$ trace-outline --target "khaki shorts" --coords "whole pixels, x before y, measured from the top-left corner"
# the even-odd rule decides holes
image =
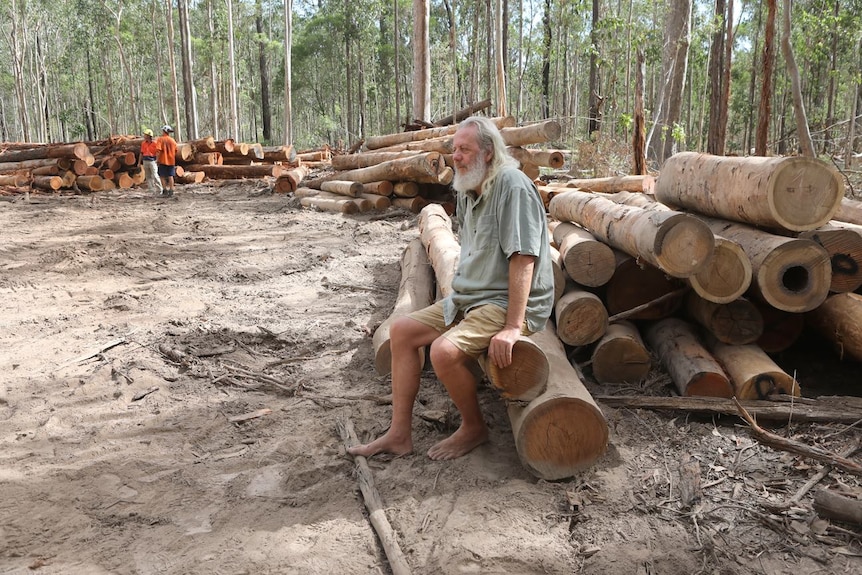
[[[496,305],[488,304],[472,308],[464,315],[459,312],[452,325],[445,325],[442,302],[437,302],[423,309],[410,313],[408,317],[437,330],[449,341],[459,349],[472,358],[477,358],[489,348],[491,338],[499,332],[505,324],[506,318],[506,310]],[[520,332],[524,335],[530,335],[525,322]]]

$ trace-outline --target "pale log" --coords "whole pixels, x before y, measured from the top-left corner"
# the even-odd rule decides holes
[[[768,227],[797,231],[816,229],[830,220],[840,205],[844,194],[844,183],[836,169],[822,161],[804,156],[780,157],[738,156],[732,157],[716,156],[691,152],[681,152],[670,157],[663,165],[655,187],[656,198],[665,204],[683,207],[706,215]]]
[[[632,383],[640,381],[649,373],[651,366],[650,356],[635,325],[628,321],[620,321],[609,325],[605,334],[596,345],[592,353],[591,360],[593,375],[599,383]]]
[[[463,108],[455,113],[439,119],[434,122],[435,125],[440,126],[455,124],[476,113],[487,108],[490,108],[492,103],[491,99],[486,99],[479,102],[475,102]],[[510,116],[505,120],[511,122],[514,126],[514,117]]]
[[[384,196],[373,194],[368,194],[364,193],[360,195],[360,198],[370,203],[373,209],[379,211],[384,211],[391,206],[391,202],[388,196]]]
[[[334,156],[331,161],[332,168],[339,171],[363,168],[379,164],[388,161],[413,156],[422,153],[418,151],[404,151],[402,152],[367,152],[356,154],[346,155],[346,154]]]
[[[396,145],[453,135],[457,129],[458,125],[453,125],[441,127],[425,129],[371,137],[367,138],[364,145],[366,149],[371,150],[385,148]],[[514,126],[515,122],[514,118],[510,116],[499,118],[490,119],[500,128],[507,126]]]
[[[862,285],[862,227],[849,223],[837,221],[831,221],[816,229],[800,233],[799,237],[812,240],[823,247],[829,255],[831,264],[831,280],[829,290],[834,293],[853,292]]]
[[[862,503],[859,499],[848,497],[827,489],[820,489],[815,495],[813,507],[819,516],[824,518],[862,526]]]
[[[317,196],[300,198],[300,202],[303,207],[318,209],[322,211],[337,212],[345,214],[356,214],[359,210],[359,206],[351,200],[346,198],[342,199],[337,199],[321,198]]]
[[[390,196],[393,192],[394,187],[391,181],[386,180],[382,181],[363,183],[363,193],[384,196]]]
[[[21,171],[46,166],[56,165],[58,163],[58,159],[36,159],[13,162],[8,162],[0,163],[0,173],[7,173]],[[85,163],[81,160],[75,160],[78,162]]]
[[[758,308],[744,297],[725,304],[719,304],[703,298],[691,291],[686,298],[686,310],[691,318],[708,331],[722,343],[734,345],[744,345],[754,343],[762,336],[764,324],[763,319]]]
[[[0,153],[0,163],[20,162],[30,160],[65,158],[76,158],[88,161],[93,162],[93,157],[88,146],[82,142],[77,143],[59,144],[53,144],[25,149],[7,151]]]
[[[323,149],[313,150],[297,153],[297,159],[302,162],[324,162],[328,164],[331,160],[331,152],[327,146]]]
[[[301,165],[283,172],[277,177],[275,184],[275,191],[279,193],[289,193],[295,191],[303,181],[308,174],[309,170],[306,166]]]
[[[428,152],[435,152],[444,155],[453,154],[453,141],[452,136],[445,136],[440,138],[435,138],[421,141],[404,143],[391,146],[375,150],[375,153],[392,152],[403,152],[407,151],[427,153]]]
[[[852,223],[858,225],[862,225],[862,201],[860,201],[848,198],[842,198],[838,208],[833,217],[836,220]]]
[[[442,156],[438,153],[431,152],[385,162],[365,168],[336,172],[318,179],[320,181],[335,180],[347,180],[363,183],[383,180],[396,181],[411,181],[419,183],[424,182],[435,183],[439,182],[439,175],[444,166]],[[310,187],[316,187],[310,183]]]
[[[770,233],[744,224],[711,218],[701,217],[713,232],[740,245],[750,260],[752,268],[752,289],[765,301],[774,307],[791,312],[804,312],[813,309],[822,303],[828,294],[831,283],[831,263],[827,251],[812,240],[788,238]]]
[[[784,371],[758,346],[753,344],[745,345],[729,345],[707,338],[707,347],[723,367],[725,371],[729,376],[734,389],[734,395],[739,399],[763,399],[770,396],[780,394],[800,396],[800,388],[798,382]]]
[[[415,214],[417,214],[429,204],[429,202],[420,196],[417,196],[412,198],[403,198],[395,197],[392,201],[392,205],[405,209]]]
[[[293,193],[296,198],[305,198],[310,197],[317,196],[322,192],[316,189],[305,187],[298,187]],[[344,198],[338,198],[341,199],[346,199]]]
[[[193,157],[193,163],[205,165],[223,165],[224,163],[222,153],[214,151],[212,152],[202,152],[196,153]]]
[[[185,171],[182,176],[179,175],[175,176],[177,183],[184,184],[192,184],[199,183],[203,182],[206,176],[203,172]]]
[[[226,140],[215,141],[215,150],[220,152],[223,154],[230,154],[234,152],[235,148],[235,143],[233,139],[224,139]]]
[[[190,171],[199,171],[205,173],[208,178],[213,179],[236,179],[251,178],[278,177],[285,169],[278,165],[227,165],[215,166],[196,164],[192,164],[185,167]]]
[[[670,317],[658,321],[646,328],[644,335],[646,342],[655,353],[673,381],[679,394],[683,396],[706,396],[730,398],[733,394],[733,388],[727,375],[714,357],[704,347],[692,325],[679,318]]]
[[[559,139],[561,134],[561,127],[558,121],[552,120],[546,120],[538,123],[517,127],[507,127],[500,130],[503,139],[507,146],[517,147],[554,141]]]
[[[564,164],[564,158],[562,153],[557,151],[549,151],[528,149],[517,146],[506,147],[508,154],[523,165],[527,164],[531,164],[535,166],[542,166],[557,169],[562,168]]]
[[[0,175],[0,185],[5,186],[20,187],[28,185],[29,179],[26,174],[22,173],[14,174]]]
[[[269,163],[279,162],[284,163],[292,163],[296,161],[296,153],[293,145],[280,145],[278,146],[267,146],[263,147],[263,161]]]
[[[806,324],[811,326],[834,347],[841,358],[848,357],[856,361],[862,361],[862,295],[854,293],[843,293],[829,296],[824,303],[805,316]]]
[[[641,262],[627,254],[614,250],[616,266],[612,277],[603,287],[603,298],[609,314],[616,315],[657,300],[679,290],[682,285],[680,281],[670,277],[654,266]],[[659,319],[673,314],[682,304],[682,297],[673,297],[662,301],[661,305],[654,305],[627,318],[641,320]]]
[[[598,287],[606,284],[613,275],[616,265],[615,257],[612,249],[606,244],[597,240],[591,233],[577,225],[567,222],[561,222],[554,228],[554,241],[558,244],[564,268],[568,276],[578,284],[589,287]]]
[[[628,176],[619,176],[599,178],[590,178],[570,179],[565,183],[565,187],[576,188],[586,191],[608,193],[614,193],[623,191],[637,193],[652,193],[655,185],[655,177],[648,175],[630,175]]]
[[[601,240],[618,249],[649,262],[674,277],[684,278],[692,275],[707,265],[715,244],[713,233],[703,222],[690,215],[668,210],[649,210],[618,204],[609,199],[593,193],[571,190],[553,197],[548,210],[555,219],[577,223]]]
[[[419,195],[419,185],[415,182],[393,182],[393,195],[403,198],[412,198]]]
[[[429,204],[419,211],[419,228],[421,241],[428,253],[429,259],[434,270],[438,287],[444,298],[453,292],[451,285],[460,257],[460,245],[456,239],[453,231],[450,217],[439,204]]]
[[[540,175],[540,171],[539,166],[531,163],[520,163],[520,170],[531,180],[537,180]]]
[[[177,144],[176,154],[175,156],[177,161],[186,162],[191,162],[195,155],[195,151],[194,147],[190,144],[185,142],[181,142]]]
[[[320,188],[321,190],[344,196],[356,198],[360,196],[362,192],[362,184],[356,182],[336,180],[331,180],[321,183]]]
[[[805,314],[789,312],[775,308],[767,303],[756,299],[751,300],[758,308],[763,319],[763,332],[756,342],[759,347],[769,354],[779,353],[791,347],[802,335],[805,325]]]
[[[216,150],[215,140],[212,136],[208,136],[187,142],[192,145],[196,151],[203,152]]]
[[[54,191],[60,189],[63,185],[63,179],[58,176],[34,176],[31,183],[32,187],[42,189]],[[26,177],[24,183],[19,185],[26,185]],[[0,185],[3,185],[2,179],[0,179]]]
[[[552,325],[549,321],[545,330],[532,336],[534,341],[544,352],[549,364],[549,369],[545,391],[526,405],[516,402],[508,403],[508,412],[519,458],[527,470],[537,477],[547,480],[557,480],[569,477],[592,466],[606,450],[608,441],[608,427],[604,416],[584,385],[575,369],[568,360],[563,346],[554,334]]]
[[[554,309],[558,339],[571,346],[579,346],[591,344],[596,341],[604,335],[608,326],[608,312],[598,296],[584,290],[576,288],[571,288],[561,296]]]
[[[567,283],[567,277],[562,267],[562,259],[558,250],[552,245],[549,246],[550,257],[552,264],[552,269],[554,281],[554,306],[556,304],[565,291]]]

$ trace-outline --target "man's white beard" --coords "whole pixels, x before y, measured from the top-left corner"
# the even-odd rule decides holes
[[[469,190],[479,191],[479,187],[482,183],[487,172],[487,165],[483,163],[481,156],[477,156],[475,160],[468,168],[466,172],[457,171],[456,169],[452,184],[453,189],[459,192],[463,193]]]

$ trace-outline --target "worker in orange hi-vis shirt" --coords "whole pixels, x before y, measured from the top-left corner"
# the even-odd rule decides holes
[[[163,187],[162,196],[168,197],[172,197],[174,193],[174,180],[176,169],[175,161],[177,148],[177,142],[169,135],[175,130],[169,125],[162,126],[162,134],[156,141],[158,172]]]
[[[153,194],[162,194],[163,188],[157,170],[157,148],[156,143],[153,139],[153,132],[149,129],[144,129],[144,140],[141,145],[140,155],[138,165],[139,166],[143,165],[148,185],[148,191]]]

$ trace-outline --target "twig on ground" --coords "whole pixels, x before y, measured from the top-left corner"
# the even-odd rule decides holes
[[[78,363],[100,355],[109,349],[121,344],[126,343],[127,339],[125,337],[121,337],[114,340],[112,340],[104,344],[96,350],[90,353],[74,358],[63,363],[58,366],[58,369],[74,363]]]
[[[798,504],[807,492],[809,491],[829,474],[832,470],[832,465],[826,464],[820,471],[811,478],[790,498],[781,503],[772,504],[767,502],[761,503],[761,506],[775,512],[786,510]],[[852,456],[861,446],[856,444],[842,452],[839,456],[847,458]]]

